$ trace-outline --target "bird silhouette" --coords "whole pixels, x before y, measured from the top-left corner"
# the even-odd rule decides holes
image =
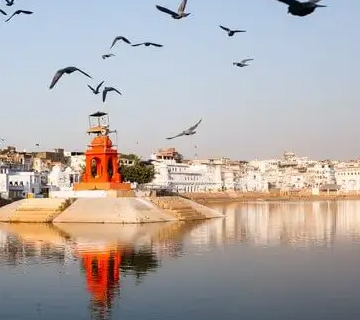
[[[111,57],[115,56],[115,54],[109,53],[111,54],[106,54],[102,55],[102,59],[110,58]]]
[[[6,20],[4,21],[6,22],[10,21],[15,15],[21,14],[25,14],[29,15],[34,13],[32,11],[22,10],[18,10],[16,11]]]
[[[233,66],[234,65],[238,67],[244,67],[249,65],[245,63],[254,59],[243,59],[242,61],[238,62],[233,62]]]
[[[149,47],[148,46],[163,47],[163,45],[155,43],[149,42],[145,42],[141,43],[131,45],[134,47],[142,45]]]
[[[5,139],[4,138],[0,138],[1,143],[2,142],[5,142]]]
[[[104,87],[102,94],[103,102],[105,102],[106,98],[108,92],[114,91],[120,95],[122,95],[120,91],[112,87]]]
[[[232,30],[228,28],[221,25],[219,27],[225,31],[226,31],[229,37],[233,36],[235,33],[246,32],[245,30]]]
[[[190,15],[190,13],[186,13],[184,12],[186,8],[187,2],[187,0],[183,0],[179,6],[178,8],[178,12],[175,12],[165,7],[158,5],[156,5],[156,7],[159,11],[163,12],[172,16],[172,18],[179,20],[179,19],[184,18]]]
[[[70,74],[76,71],[80,72],[81,73],[90,78],[92,78],[90,75],[79,69],[76,67],[71,66],[61,69],[59,69],[55,74],[53,78],[49,88],[52,89],[63,75],[64,74]]]
[[[14,5],[14,0],[5,0],[6,2],[6,6],[10,6]]]
[[[4,15],[7,15],[7,13],[1,9],[0,8],[0,13]]]
[[[100,89],[104,82],[103,80],[102,82],[97,85],[96,89],[95,89],[89,85],[88,86],[95,95],[99,94],[100,93],[99,89]]]
[[[111,46],[110,49],[112,49],[115,44],[119,41],[121,40],[128,44],[131,44],[131,42],[126,38],[122,36],[117,36],[113,41]]]
[[[327,7],[326,5],[322,5],[316,4],[322,0],[312,0],[305,2],[300,2],[296,0],[277,0],[284,3],[288,5],[288,14],[291,14],[295,16],[299,16],[302,17],[310,14],[314,12],[316,8],[321,7]]]
[[[169,140],[172,139],[182,136],[186,136],[193,135],[197,132],[195,130],[202,121],[202,119],[200,119],[196,124],[176,135],[174,135],[176,136],[165,138]]]

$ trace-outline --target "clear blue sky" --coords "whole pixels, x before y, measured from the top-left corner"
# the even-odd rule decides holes
[[[17,16],[11,22],[0,24],[2,41],[0,52],[1,69],[0,86],[1,106],[0,135],[18,147],[33,151],[35,143],[41,143],[41,150],[62,147],[68,150],[83,150],[88,142],[85,132],[88,125],[88,114],[99,109],[110,112],[112,126],[119,131],[119,151],[134,152],[146,156],[157,148],[174,146],[187,157],[194,157],[196,144],[199,157],[226,156],[237,159],[267,158],[275,157],[288,150],[315,158],[353,158],[360,155],[359,139],[360,135],[360,42],[359,0],[342,1],[323,0],[329,7],[319,9],[309,17],[301,18],[287,15],[287,6],[275,0],[235,0],[211,1],[189,0],[187,10],[192,13],[188,18],[177,21],[156,10],[155,5],[159,4],[176,9],[180,0],[103,0],[66,0],[56,1],[18,0],[16,6],[2,8],[9,12],[21,8],[35,11],[32,16]],[[123,43],[116,46],[114,52],[118,56],[104,61],[100,56],[108,52],[113,38],[118,35],[124,35],[134,42],[149,40],[163,44],[163,48],[130,47]],[[53,90],[47,89],[55,70],[73,64],[94,76],[94,82],[78,74],[66,75]],[[124,92],[122,98],[112,93],[104,105],[100,97],[92,95],[86,85],[99,83],[102,79]],[[201,116],[203,120],[195,136],[169,141],[164,138],[181,131],[196,122]],[[229,38],[219,27],[219,23],[234,28],[244,28],[248,32]],[[250,57],[254,59],[249,67],[240,69],[232,66],[232,61]]]

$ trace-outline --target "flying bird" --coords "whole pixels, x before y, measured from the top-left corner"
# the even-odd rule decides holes
[[[34,13],[32,11],[22,10],[18,10],[16,11],[6,20],[4,21],[7,22],[11,19],[16,15],[21,14],[25,14],[29,15]]]
[[[173,139],[177,137],[184,136],[184,135],[187,136],[195,134],[196,132],[195,130],[202,121],[202,119],[200,119],[196,124],[186,130],[183,131],[179,134],[172,137],[165,138],[169,140],[172,139]]]
[[[110,49],[113,48],[113,47],[117,42],[121,40],[128,44],[131,44],[131,42],[126,38],[122,36],[117,36],[113,41],[111,46]]]
[[[4,15],[7,15],[7,13],[1,9],[0,8],[0,13]]]
[[[102,94],[103,102],[105,102],[106,98],[108,92],[113,91],[114,91],[120,95],[122,95],[121,92],[116,89],[112,87],[104,87]]]
[[[163,47],[163,45],[155,43],[149,42],[145,42],[141,43],[131,45],[134,47],[142,45],[149,47],[148,46]]]
[[[172,16],[172,18],[179,20],[179,19],[184,18],[190,15],[190,13],[185,13],[186,6],[187,2],[187,0],[183,0],[179,6],[177,12],[175,12],[167,8],[162,6],[156,5],[156,7],[159,11],[163,12]]]
[[[232,30],[228,28],[221,25],[219,27],[225,31],[226,31],[229,37],[233,36],[235,33],[246,32],[246,30]]]
[[[243,59],[242,61],[238,62],[233,62],[233,66],[234,65],[238,67],[244,67],[249,65],[245,63],[254,59]]]
[[[95,95],[99,94],[100,93],[99,89],[100,89],[104,82],[103,80],[102,82],[97,85],[96,89],[95,89],[89,85],[88,86]]]
[[[1,143],[2,142],[5,142],[5,139],[4,138],[0,138]]]
[[[92,78],[90,75],[79,69],[76,67],[71,66],[61,69],[59,69],[55,74],[53,78],[49,88],[52,89],[63,75],[66,74],[70,74],[76,71],[77,71],[92,79]]]
[[[288,14],[291,14],[295,16],[299,16],[302,17],[310,14],[313,13],[316,8],[321,7],[327,7],[326,5],[322,5],[316,4],[322,0],[312,0],[304,2],[302,2],[295,0],[277,0],[284,3],[288,5]]]
[[[115,54],[113,54],[109,53],[111,54],[106,54],[102,55],[102,59],[110,58],[111,57],[115,56]]]
[[[6,6],[10,6],[14,5],[14,0],[5,0],[6,2]]]

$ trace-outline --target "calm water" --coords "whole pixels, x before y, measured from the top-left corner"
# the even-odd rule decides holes
[[[182,319],[227,319],[300,319],[360,319],[360,201],[345,202],[292,203],[258,203],[215,207],[227,214],[227,218],[192,224],[157,224],[142,226],[70,225],[66,224],[53,227],[41,225],[0,225],[0,320],[61,319]]]

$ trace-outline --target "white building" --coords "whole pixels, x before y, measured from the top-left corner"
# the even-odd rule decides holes
[[[167,159],[164,162],[160,161],[153,163],[155,171],[155,178],[151,183],[147,185],[150,188],[163,188],[170,191],[182,193],[183,192],[199,192],[212,191],[221,189],[222,184],[221,181],[221,170],[220,166],[211,166],[199,164],[193,164],[177,163],[174,159],[172,160]]]
[[[358,162],[350,162],[346,163],[341,163],[335,166],[335,177],[336,183],[340,186],[340,190],[345,191],[359,191],[360,189],[360,163]]]
[[[11,169],[9,166],[2,164],[4,165],[0,165],[0,195],[4,198],[24,198],[29,192],[35,195],[40,195],[42,190],[42,182],[41,184],[42,177],[40,173],[32,171],[27,171],[17,170],[13,165]]]
[[[50,187],[51,190],[61,190],[59,191],[73,190],[73,186],[75,182],[76,183],[80,181],[81,172],[73,169],[69,167],[65,167],[64,165],[59,164],[54,166],[49,175],[48,179],[48,183]]]

